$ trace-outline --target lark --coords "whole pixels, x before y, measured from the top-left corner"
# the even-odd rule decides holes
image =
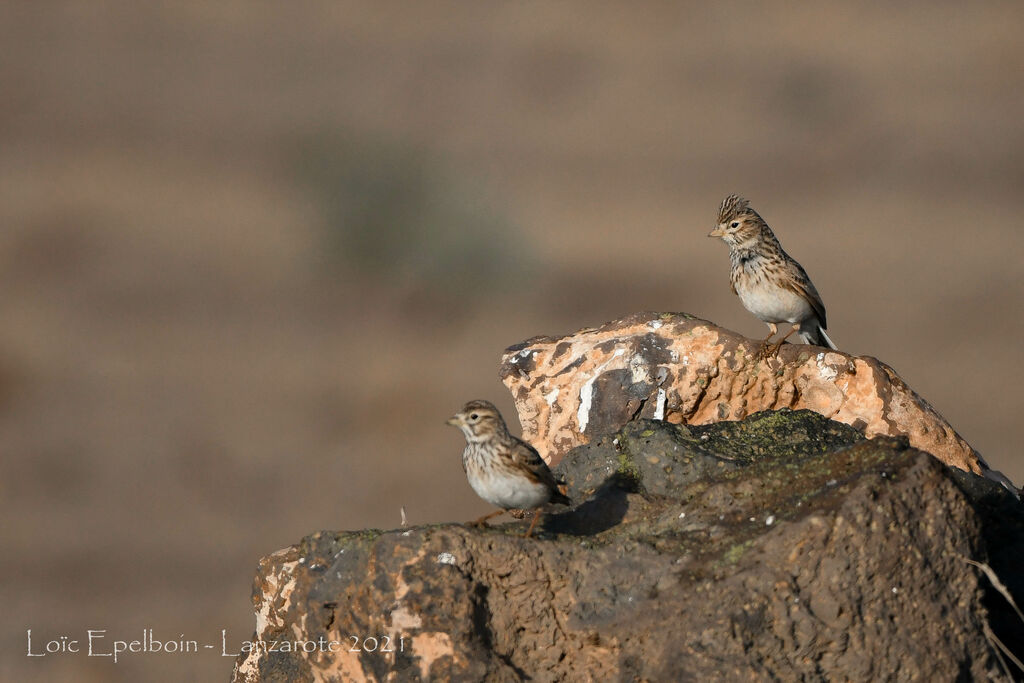
[[[825,308],[817,291],[803,267],[785,252],[775,235],[759,214],[751,208],[747,200],[733,194],[725,198],[720,207],[717,226],[709,233],[709,237],[719,237],[729,246],[731,265],[731,289],[739,297],[744,307],[769,326],[770,333],[762,342],[761,357],[775,356],[784,342],[795,332],[807,343],[837,349],[825,331],[827,326]],[[779,323],[789,323],[793,328],[772,347],[769,342],[777,333]]]
[[[534,509],[549,503],[569,505],[570,501],[559,489],[559,484],[545,462],[531,445],[509,433],[506,424],[497,408],[488,401],[477,400],[469,402],[446,423],[461,429],[467,441],[463,454],[463,466],[471,487],[484,500],[500,509],[478,519],[472,524],[485,527],[487,520],[510,509]],[[524,537],[529,538],[540,515],[536,513]]]

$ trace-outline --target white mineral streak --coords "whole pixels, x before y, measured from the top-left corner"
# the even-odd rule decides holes
[[[658,420],[663,420],[664,416],[666,399],[667,394],[663,388],[659,388],[657,393],[656,406],[653,419]]]
[[[825,353],[818,353],[816,357],[816,364],[819,371],[819,375],[821,379],[828,382],[832,381],[837,377],[837,373],[836,369],[824,363]]]
[[[609,359],[596,370],[592,375],[583,385],[580,390],[580,404],[577,414],[578,429],[581,434],[585,432],[586,427],[589,421],[589,415],[593,394],[593,385],[596,380],[608,366],[617,358],[625,354],[626,350],[623,348],[618,348]]]

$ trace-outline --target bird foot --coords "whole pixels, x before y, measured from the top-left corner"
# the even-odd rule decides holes
[[[769,343],[769,339],[762,341],[757,357],[758,360],[768,360],[777,357],[782,345],[786,342],[785,337],[774,344]]]
[[[488,528],[487,520],[488,520],[503,513],[505,510],[496,510],[473,521],[468,523],[468,525],[478,528]]]
[[[779,345],[775,345],[769,344],[768,339],[762,342],[756,357],[759,360],[767,360],[776,356],[779,349]]]
[[[536,524],[541,516],[541,510],[535,510],[533,516],[529,527],[522,538],[530,538]]]

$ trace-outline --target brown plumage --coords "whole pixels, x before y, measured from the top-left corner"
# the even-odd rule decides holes
[[[561,493],[558,482],[538,452],[526,442],[510,434],[500,412],[488,401],[477,400],[469,402],[447,422],[461,430],[466,438],[467,444],[463,454],[463,466],[471,486],[480,497],[500,509],[475,521],[477,525],[485,524],[486,520],[508,509],[533,509],[548,503],[570,504],[570,500]],[[536,514],[526,534],[529,537],[538,518]]]
[[[768,325],[771,331],[762,344],[762,355],[775,355],[788,336],[795,332],[807,343],[837,349],[825,332],[827,325],[825,306],[804,268],[784,251],[775,235],[760,215],[751,207],[746,199],[734,194],[727,196],[720,206],[717,225],[708,235],[721,238],[729,247],[731,264],[730,283],[733,292],[739,296],[744,307]],[[794,328],[769,349],[768,342],[777,332],[777,323],[789,322]]]

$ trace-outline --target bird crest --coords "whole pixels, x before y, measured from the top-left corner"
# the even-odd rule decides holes
[[[473,400],[466,403],[463,407],[460,412],[468,415],[474,412],[477,412],[491,416],[495,416],[500,417],[500,413],[496,407],[491,402],[484,400]]]
[[[723,201],[720,207],[718,221],[719,224],[728,222],[738,217],[746,215],[756,215],[756,213],[751,209],[747,200],[735,194],[729,194]]]

